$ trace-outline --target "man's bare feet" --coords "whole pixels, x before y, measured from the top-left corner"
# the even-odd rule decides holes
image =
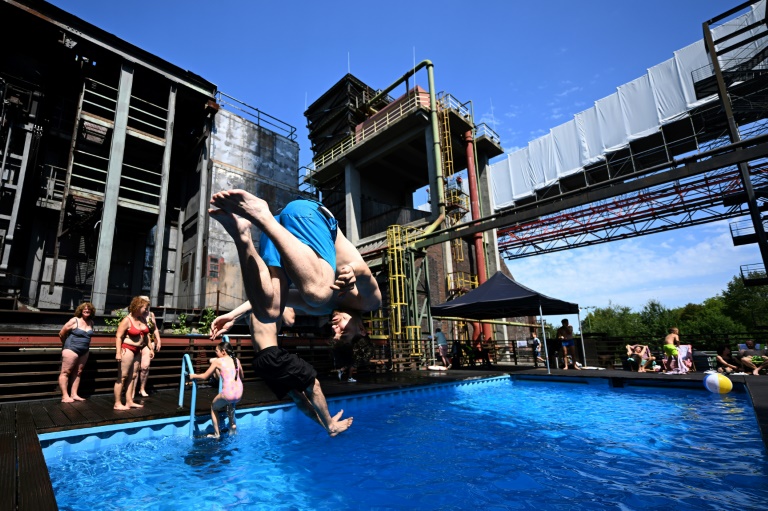
[[[70,403],[75,401],[74,398],[70,397],[63,397],[61,401],[61,402],[66,403]]]
[[[115,410],[129,410],[130,408],[131,407],[121,404],[115,404],[113,408]]]
[[[244,190],[238,189],[220,191],[212,196],[210,203],[216,207],[225,211],[239,216],[249,220],[260,227],[266,222],[274,219],[269,209],[268,203],[262,199],[255,196]]]
[[[210,217],[218,221],[235,242],[240,241],[244,243],[252,242],[251,226],[251,222],[246,219],[221,209],[211,209],[209,212]]]
[[[133,402],[129,403],[127,403],[127,406],[131,408],[143,408],[143,406],[144,405]]]
[[[351,427],[353,421],[352,417],[342,420],[341,417],[344,411],[342,410],[332,417],[332,421],[328,426],[328,432],[331,437],[337,436],[339,434],[345,431]]]
[[[83,398],[78,395],[72,395],[71,398],[76,401],[85,401],[85,398]]]

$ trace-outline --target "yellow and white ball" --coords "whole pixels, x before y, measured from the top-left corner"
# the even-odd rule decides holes
[[[711,392],[714,393],[724,394],[728,393],[733,389],[733,385],[730,379],[723,375],[718,373],[719,374],[711,374],[705,377],[703,382],[705,387]]]

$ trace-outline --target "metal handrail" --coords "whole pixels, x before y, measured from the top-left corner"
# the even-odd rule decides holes
[[[186,375],[190,375],[195,374],[190,355],[187,353],[183,355],[181,367],[180,380],[180,386],[178,406],[180,408],[184,407],[183,406]],[[197,392],[197,380],[192,379],[192,395],[190,405],[190,417],[189,434],[190,438],[194,437],[195,416]],[[219,378],[219,388],[218,392],[221,393],[223,385],[222,378]],[[226,335],[222,337],[224,341],[229,342],[229,336]]]
[[[471,122],[472,118],[471,112],[468,106],[469,102],[462,103],[456,98],[450,94],[444,92],[439,94],[438,101],[440,108],[452,110],[458,114]]]
[[[286,133],[285,136],[290,140],[295,140],[297,136],[295,127],[248,104],[223,92],[219,91],[216,96],[217,102],[220,106],[225,107],[232,111],[236,110],[245,114],[254,119],[257,126],[266,125]],[[227,98],[232,101],[227,101],[222,98]]]
[[[185,353],[182,360],[180,380],[180,387],[179,400],[178,404],[179,408],[183,407],[185,383],[186,377],[188,375],[195,374],[190,355]],[[189,436],[194,437],[195,410],[196,406],[197,388],[196,380],[191,380],[192,384],[192,394],[190,406],[190,415]]]
[[[764,264],[758,263],[754,263],[752,264],[746,264],[740,266],[740,271],[743,279],[746,278],[762,278],[766,276],[766,269]]]
[[[481,123],[477,125],[476,130],[475,138],[485,136],[500,145],[501,143],[500,136],[491,128],[485,123]]]

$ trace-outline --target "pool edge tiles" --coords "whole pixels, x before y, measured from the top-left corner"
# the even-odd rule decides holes
[[[38,437],[47,464],[53,459],[60,458],[74,451],[95,451],[117,445],[154,438],[180,436],[189,436],[189,416],[183,416],[128,423],[122,423],[90,428],[68,430],[60,432],[40,433]],[[269,405],[236,410],[238,425],[249,426],[256,416],[279,414],[295,406],[288,404]],[[194,438],[213,431],[210,415],[196,416]]]
[[[509,376],[512,381],[573,384],[578,385],[590,385],[607,386],[611,388],[645,387],[650,388],[689,389],[707,391],[700,380],[682,380],[676,381],[667,379],[657,380],[650,378],[628,378],[624,376],[618,377],[608,375],[596,377],[592,376],[553,374],[514,374]],[[733,392],[749,395],[746,383],[733,380]]]
[[[117,445],[160,437],[189,436],[189,417],[184,416],[129,423],[121,423],[95,427],[37,434],[47,463],[77,451],[95,451]],[[364,400],[374,397],[430,391],[445,387],[497,383],[510,380],[509,375],[486,378],[474,378],[458,381],[435,384],[434,383],[403,388],[366,392],[356,394],[327,397],[327,402],[331,403]],[[293,403],[279,404],[237,409],[236,414],[238,429],[253,426],[260,417],[274,416],[297,411]],[[210,416],[206,414],[196,416],[194,437],[200,437],[213,432]]]

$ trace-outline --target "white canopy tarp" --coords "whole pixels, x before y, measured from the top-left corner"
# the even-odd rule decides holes
[[[491,165],[489,174],[495,209],[511,206],[517,200],[533,195],[536,190],[555,184],[558,179],[581,171],[584,167],[603,160],[605,153],[625,147],[633,140],[657,132],[662,125],[685,117],[691,109],[716,100],[715,95],[700,100],[695,97],[694,80],[699,80],[711,73],[711,63],[702,39],[675,52],[672,58],[647,70],[646,74],[617,88],[617,92],[595,102],[594,106],[575,115],[573,119],[550,130],[549,134],[529,142],[528,146],[507,154],[507,158]],[[713,29],[713,36],[718,39],[764,17],[766,0],[753,5],[749,12]],[[763,24],[718,45],[720,50],[759,33],[768,33]],[[745,52],[757,52],[765,40],[750,42]],[[732,59],[739,56],[726,55],[725,59]]]

